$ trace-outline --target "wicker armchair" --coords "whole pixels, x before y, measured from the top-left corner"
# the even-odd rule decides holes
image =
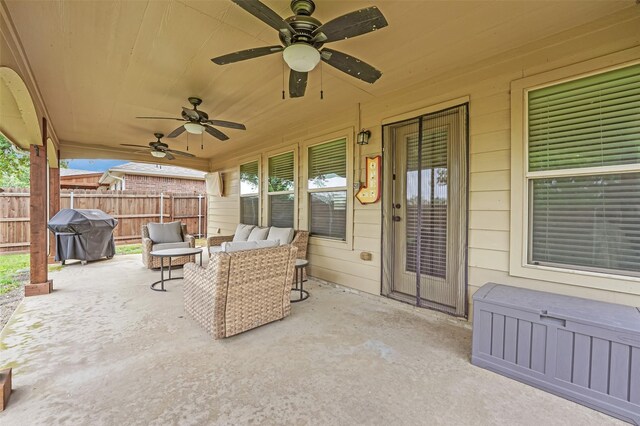
[[[295,232],[294,238],[290,244],[298,249],[297,254],[297,259],[307,259],[307,252],[309,237],[309,233],[310,232],[306,231],[299,230]],[[207,253],[211,254],[209,250],[210,247],[219,246],[224,242],[230,242],[234,239],[234,235],[230,235],[226,236],[212,236],[207,238]]]
[[[184,279],[183,283],[185,311],[215,339],[228,337],[286,317],[290,314],[290,305],[289,296],[294,273],[297,248],[289,245],[272,248],[242,251],[231,253],[220,252],[212,255],[207,266],[202,267],[190,262],[184,266]]]
[[[142,256],[143,264],[149,269],[153,269],[160,268],[161,258],[151,256],[150,254],[153,249],[154,242],[149,237],[149,233],[147,225],[142,225]],[[171,266],[178,266],[183,265],[189,262],[195,262],[195,256],[182,256],[178,257],[171,258]],[[184,242],[188,242],[188,246],[191,248],[195,248],[195,237],[187,234],[187,229],[185,224],[182,224],[182,234]],[[165,259],[165,266],[168,266],[168,259]]]

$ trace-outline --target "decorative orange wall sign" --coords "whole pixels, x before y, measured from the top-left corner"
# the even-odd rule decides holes
[[[377,156],[375,157],[366,159],[366,180],[365,185],[360,188],[355,197],[363,204],[369,204],[377,202],[379,200],[381,193],[381,156]]]

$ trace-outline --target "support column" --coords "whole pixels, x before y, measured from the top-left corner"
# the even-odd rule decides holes
[[[60,171],[59,150],[56,157],[57,164],[53,165],[56,167],[49,167],[49,219],[59,212],[60,208]],[[49,234],[49,252],[48,263],[55,263],[56,246],[54,234]]]
[[[25,285],[25,296],[30,296],[50,293],[53,288],[53,282],[48,279],[47,247],[47,194],[48,190],[47,171],[48,166],[46,153],[47,147],[47,121],[43,118],[42,132],[43,142],[42,146],[36,145],[30,145],[30,283]]]

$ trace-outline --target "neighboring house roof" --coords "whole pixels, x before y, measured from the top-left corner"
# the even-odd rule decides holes
[[[96,174],[100,174],[102,173],[98,171],[94,171],[82,170],[74,169],[60,168],[60,176],[72,176],[85,175]]]
[[[114,176],[120,177],[126,174],[135,175],[166,177],[182,179],[200,180],[204,181],[206,172],[185,168],[173,166],[131,162],[125,164],[113,167],[104,172],[99,181],[101,183],[110,183],[114,180]]]

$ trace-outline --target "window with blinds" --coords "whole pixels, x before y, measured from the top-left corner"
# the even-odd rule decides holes
[[[346,140],[343,139],[310,147],[308,153],[309,170],[308,177],[308,189],[319,189],[333,187],[346,187],[347,183],[347,161]]]
[[[527,175],[529,195],[529,242],[528,259],[531,264],[567,267],[573,269],[598,271],[627,275],[640,275],[640,65],[635,65],[532,91],[528,95],[528,170]]]
[[[245,196],[241,197],[240,206],[240,223],[251,225],[258,225],[259,217],[259,196]]]
[[[346,240],[347,204],[347,144],[346,138],[308,147],[308,172],[309,210],[309,227],[311,235],[342,240]]]
[[[269,214],[269,225],[279,227],[294,227],[295,191],[295,172],[294,151],[285,153],[268,158],[268,192]]]
[[[259,164],[257,160],[252,162],[240,165],[240,220],[242,224],[259,225],[259,187]]]

